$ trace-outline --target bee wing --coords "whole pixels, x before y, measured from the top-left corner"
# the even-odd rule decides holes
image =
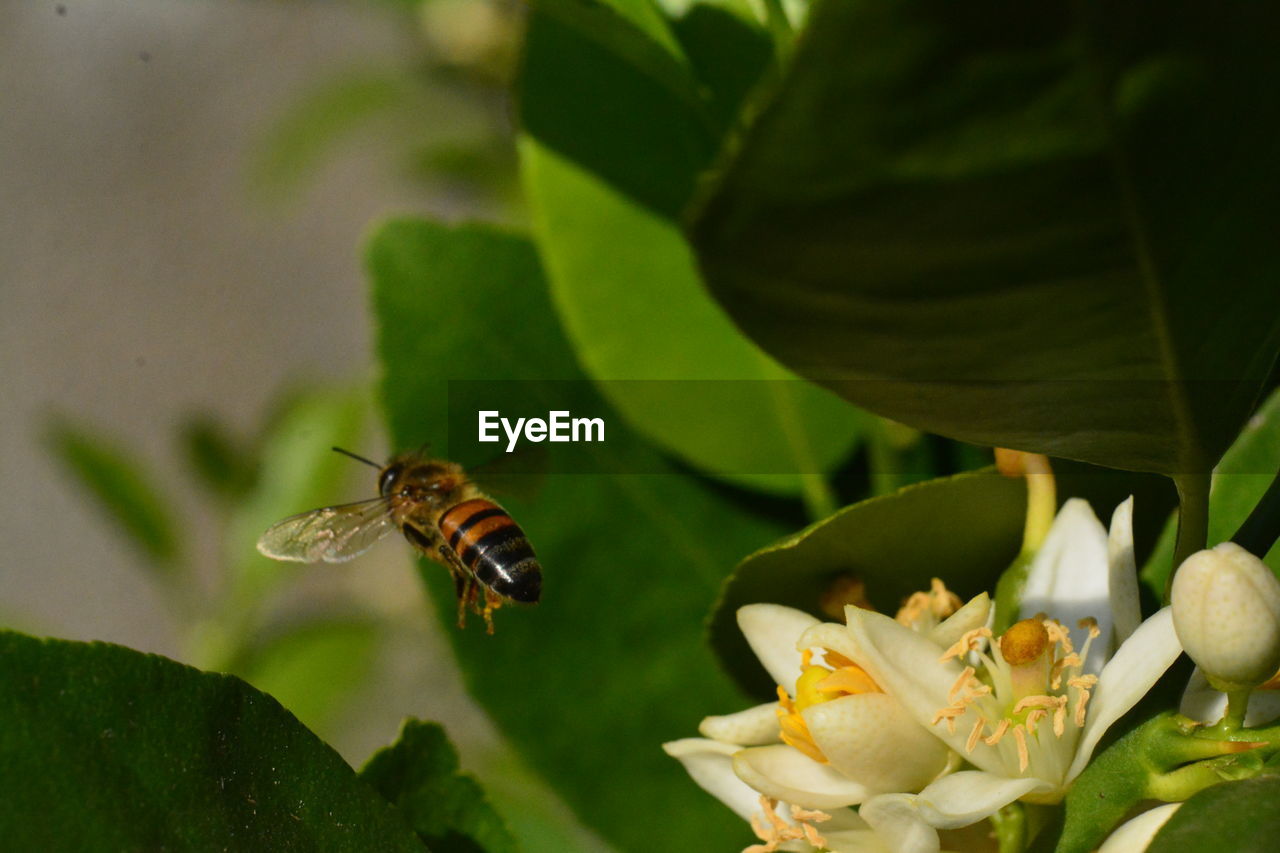
[[[381,497],[355,503],[321,508],[287,518],[271,526],[260,538],[257,544],[259,552],[274,559],[303,562],[344,562],[361,554],[396,528],[388,498]]]

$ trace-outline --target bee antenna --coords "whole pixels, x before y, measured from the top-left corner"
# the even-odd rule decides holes
[[[331,449],[336,452],[343,454],[356,460],[364,463],[374,468],[381,469],[383,466],[373,461],[352,452],[339,447],[334,446]]]

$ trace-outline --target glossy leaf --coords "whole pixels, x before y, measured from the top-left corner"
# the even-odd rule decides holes
[[[232,676],[204,673],[166,659],[107,644],[41,640],[6,631],[0,634],[0,825],[0,832],[8,849],[52,851],[190,849],[296,849],[346,851],[425,849],[392,806],[361,780],[344,761],[271,698]]]
[[[737,627],[736,611],[747,603],[768,602],[789,605],[829,619],[819,608],[822,597],[841,576],[852,575],[865,582],[868,599],[879,611],[893,613],[913,591],[928,589],[930,578],[937,576],[964,599],[994,588],[995,580],[1019,552],[1025,509],[1025,485],[987,469],[913,485],[890,494],[857,503],[745,558],[725,585],[710,621],[710,641],[727,669],[748,691],[764,700],[775,696],[775,686],[763,671]]]
[[[539,249],[548,271],[557,309],[585,370],[600,383],[601,392],[638,431],[698,469],[756,489],[798,495],[805,484],[801,475],[822,476],[847,457],[860,426],[859,413],[826,392],[798,380],[745,338],[707,294],[676,219],[744,96],[772,59],[769,40],[747,15],[722,5],[696,4],[673,28],[635,10],[631,17],[604,4],[559,2],[537,7],[530,21],[521,81],[521,172],[531,205]]]
[[[1266,853],[1274,849],[1276,837],[1280,837],[1280,776],[1266,775],[1257,778],[1220,784],[1204,790],[1187,800],[1158,832],[1147,849],[1148,853],[1179,853],[1192,850],[1211,850],[1215,853]]]
[[[84,489],[141,550],[153,565],[168,572],[174,568],[179,554],[178,526],[171,510],[172,504],[156,487],[138,459],[87,430],[60,421],[49,428],[47,441],[50,448]]]
[[[404,724],[396,742],[374,754],[360,772],[361,778],[396,806],[411,824],[422,840],[434,849],[459,853],[509,853],[518,849],[517,844],[487,800],[479,784],[469,775],[460,773],[457,753],[440,725],[409,719]]]
[[[1255,96],[1280,84],[1271,38],[1278,22],[1274,7],[1251,4],[1026,4],[818,0],[785,76],[699,208],[693,232],[702,269],[715,295],[744,330],[782,363],[878,413],[941,435],[1118,467],[1174,474],[1208,471],[1251,412],[1280,344],[1280,247],[1272,188],[1280,177],[1280,108]]]
[[[723,576],[738,558],[780,531],[666,466],[610,412],[608,443],[575,447],[592,449],[593,473],[558,474],[556,466],[573,445],[549,445],[550,472],[535,500],[498,496],[530,537],[545,571],[542,601],[534,608],[504,608],[495,615],[496,634],[488,637],[473,616],[466,630],[448,629],[471,691],[507,738],[590,826],[624,849],[682,849],[693,838],[708,849],[727,849],[749,837],[740,821],[710,798],[698,795],[680,768],[658,748],[662,741],[691,734],[702,716],[739,705],[741,700],[703,646],[698,625]],[[413,448],[430,439],[434,448],[446,448],[450,379],[509,380],[505,386],[548,409],[589,410],[603,405],[584,379],[557,324],[533,246],[520,237],[479,226],[454,228],[406,219],[382,226],[367,251],[384,376],[383,394],[394,445]],[[446,625],[455,620],[454,590],[443,568],[423,562],[422,571]]]
[[[1229,539],[1245,520],[1266,491],[1280,467],[1280,392],[1275,392],[1249,421],[1235,442],[1224,455],[1214,473],[1209,508],[1209,530],[1207,542],[1211,546]],[[1143,581],[1157,596],[1163,596],[1172,562],[1176,530],[1176,519],[1170,519],[1152,555],[1141,572]],[[1267,564],[1280,573],[1280,548],[1273,547],[1265,558]]]

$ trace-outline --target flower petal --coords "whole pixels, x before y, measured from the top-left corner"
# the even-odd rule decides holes
[[[939,775],[947,764],[949,751],[944,743],[931,735],[914,720],[892,696],[884,693],[868,693],[846,696],[809,707],[801,714],[815,743],[834,768],[873,791],[885,793],[919,790]]]
[[[954,732],[943,722],[933,723],[936,713],[950,704],[948,692],[963,670],[957,660],[940,661],[941,651],[933,642],[889,618],[874,612],[850,607],[846,609],[847,627],[851,648],[847,655],[865,669],[882,688],[899,702],[916,722],[979,768],[995,773],[1003,772],[1004,762],[998,750],[979,739],[972,752],[966,751],[968,735],[977,719],[977,712],[971,708],[957,718]]]
[[[1015,779],[980,771],[963,771],[946,776],[930,785],[917,795],[905,794],[890,794],[873,797],[860,807],[859,814],[871,825],[890,848],[901,853],[936,853],[939,849],[938,829],[953,829],[970,825],[986,818],[1007,804],[1038,789],[1047,789],[1052,786],[1038,779]]]
[[[878,834],[870,828],[832,831],[826,829],[826,823],[817,826],[827,844],[826,850],[832,853],[896,853],[892,849],[885,845]]]
[[[723,743],[741,746],[752,746],[778,742],[780,729],[777,713],[779,707],[777,701],[752,707],[733,714],[705,717],[699,726],[699,732],[704,736]]]
[[[860,806],[859,813],[875,831],[877,836],[895,853],[939,853],[940,843],[937,831],[919,814],[919,796],[911,794],[885,794],[873,798]]]
[[[1020,616],[1024,619],[1042,611],[1077,633],[1076,626],[1082,618],[1095,618],[1102,634],[1091,648],[1084,671],[1098,673],[1110,650],[1111,627],[1107,533],[1086,500],[1073,497],[1063,505],[1029,569],[1020,607]],[[1075,645],[1079,648],[1083,639],[1082,633]]]
[[[1145,850],[1163,825],[1167,822],[1182,803],[1169,803],[1151,809],[1131,819],[1116,829],[1099,849],[1097,853],[1138,853]]]
[[[972,599],[940,624],[929,633],[929,638],[944,649],[948,648],[956,642],[967,632],[987,624],[992,609],[989,595],[984,592]]]
[[[1045,781],[1033,778],[1011,778],[980,771],[962,771],[943,777],[919,793],[920,812],[931,825],[939,829],[953,829],[969,825],[987,817],[1006,805],[1037,790],[1049,791],[1052,786]]]
[[[1101,672],[1090,703],[1075,757],[1065,777],[1066,782],[1073,780],[1088,762],[1097,743],[1109,726],[1136,704],[1182,652],[1173,624],[1172,609],[1166,606],[1142,623],[1119,649]]]
[[[1226,711],[1227,695],[1210,686],[1202,670],[1197,667],[1193,672],[1182,697],[1179,710],[1181,714],[1197,721],[1212,724],[1222,719]],[[1258,689],[1250,694],[1248,708],[1244,722],[1244,726],[1259,726],[1280,718],[1280,691],[1269,689]]]
[[[743,782],[733,771],[733,756],[739,749],[734,746],[700,738],[687,738],[662,744],[665,752],[681,762],[695,783],[722,802],[745,820],[750,820],[753,814],[759,811],[759,793]]]
[[[1133,545],[1132,522],[1134,498],[1130,496],[1116,508],[1112,516],[1108,540],[1108,559],[1111,612],[1115,631],[1115,642],[1117,646],[1128,638],[1141,622],[1137,571]]]
[[[784,744],[778,744],[741,750],[733,756],[733,769],[738,778],[757,791],[773,798],[809,808],[822,809],[853,805],[864,801],[871,793],[865,786],[845,777],[829,765],[819,764],[792,747]]]
[[[753,651],[775,683],[792,690],[801,670],[801,655],[796,646],[796,641],[808,628],[819,623],[818,619],[797,609],[774,604],[752,604],[740,608],[737,613],[738,625]]]

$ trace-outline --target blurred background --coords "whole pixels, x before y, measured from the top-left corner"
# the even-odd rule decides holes
[[[374,221],[398,211],[519,223],[505,86],[518,19],[511,7],[492,3],[314,2],[20,0],[0,5],[0,199],[0,339],[5,426],[0,435],[0,622],[39,635],[114,642],[206,667],[235,670],[276,695],[357,767],[411,715],[441,721],[460,749],[463,768],[478,773],[517,833],[552,847],[605,849],[527,774],[465,693],[406,549],[386,544],[356,564],[307,568],[285,578],[264,574],[245,532],[279,512],[374,495],[373,472],[347,460],[311,457],[332,438],[378,460],[388,452],[372,402],[373,360],[361,256],[362,237]],[[259,474],[264,465],[307,482],[292,494],[269,492]],[[98,491],[135,495],[141,507],[106,508]],[[167,532],[147,528],[148,513],[168,520]]]

